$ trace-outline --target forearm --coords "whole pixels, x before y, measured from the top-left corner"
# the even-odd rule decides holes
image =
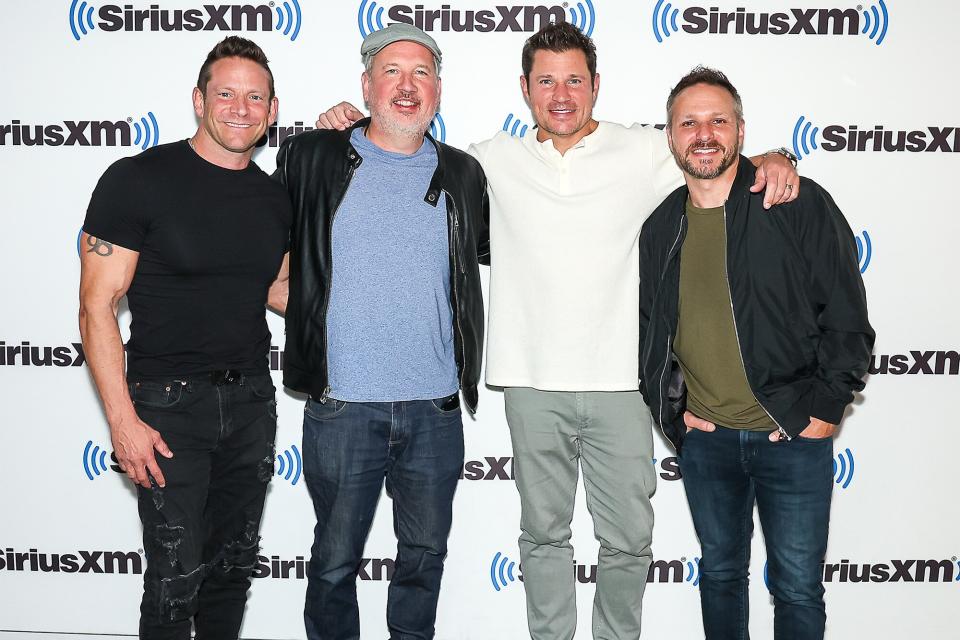
[[[124,350],[116,315],[115,307],[111,305],[97,305],[81,304],[79,319],[81,337],[87,364],[91,372],[105,411],[108,422],[112,430],[136,415],[126,384]]]
[[[272,287],[265,306],[269,309],[281,316],[285,315],[289,293],[286,286],[282,292],[274,292]]]

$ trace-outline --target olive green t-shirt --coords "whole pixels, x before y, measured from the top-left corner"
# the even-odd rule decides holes
[[[674,345],[674,352],[681,366],[687,388],[687,408],[697,416],[726,427],[751,430],[772,430],[776,426],[756,400],[748,384],[739,348],[726,271],[726,246],[724,208],[696,209],[688,198],[686,205],[688,228],[681,252],[681,259],[678,330]]]

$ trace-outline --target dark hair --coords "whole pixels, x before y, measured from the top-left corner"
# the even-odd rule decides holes
[[[686,89],[697,84],[703,84],[721,87],[727,90],[733,98],[737,117],[739,121],[743,121],[743,109],[740,95],[724,73],[715,69],[699,65],[682,78],[671,91],[668,97],[666,105],[667,113],[667,127],[671,127],[673,106],[677,96]]]
[[[596,74],[597,58],[595,45],[591,38],[583,33],[580,29],[565,21],[559,21],[544,26],[525,42],[522,52],[522,71],[528,82],[532,67],[535,53],[540,50],[546,50],[557,53],[573,50],[581,50],[585,55],[592,85]]]
[[[197,82],[197,87],[205,97],[208,83],[212,74],[211,68],[215,62],[224,58],[235,57],[249,60],[258,64],[266,71],[269,78],[269,97],[271,101],[275,94],[273,75],[269,67],[267,58],[262,49],[253,41],[237,36],[229,36],[217,44],[209,53],[200,70]]]

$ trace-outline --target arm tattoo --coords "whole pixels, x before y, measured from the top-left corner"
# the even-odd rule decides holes
[[[112,255],[113,251],[113,244],[92,236],[88,236],[86,242],[89,248],[86,252],[95,254],[104,257]]]

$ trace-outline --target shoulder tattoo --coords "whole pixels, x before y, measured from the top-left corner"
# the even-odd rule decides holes
[[[106,257],[112,255],[113,251],[113,244],[110,243],[98,238],[88,235],[86,242],[88,247],[87,252]]]

